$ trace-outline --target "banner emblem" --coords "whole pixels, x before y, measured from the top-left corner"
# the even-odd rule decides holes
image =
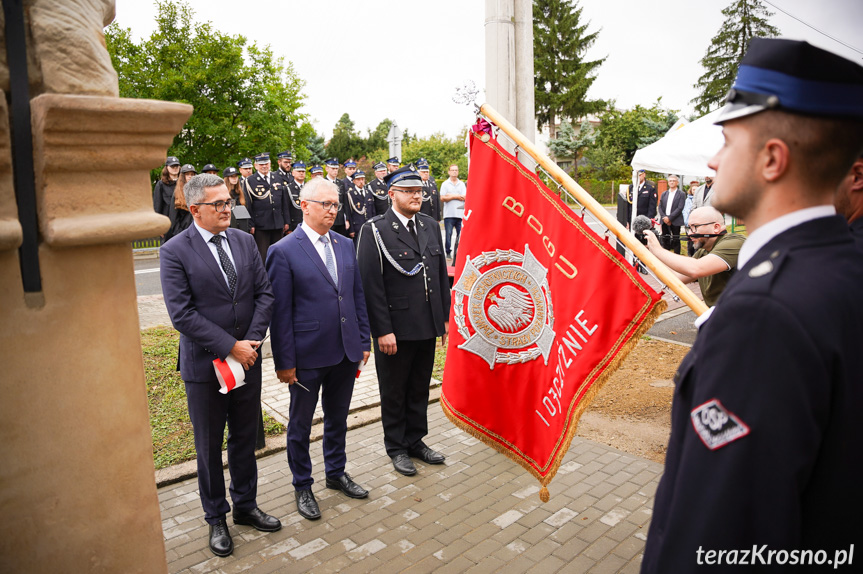
[[[523,254],[513,250],[499,250],[481,253],[477,258],[467,257],[461,274],[453,288],[455,319],[460,335],[466,340],[459,348],[478,355],[488,363],[490,369],[494,369],[495,363],[513,364],[529,362],[542,356],[547,366],[555,334],[553,330],[554,320],[551,294],[546,276],[548,271],[531,253],[526,243]],[[465,312],[465,296],[467,300],[467,316]],[[500,349],[517,351],[506,352]]]

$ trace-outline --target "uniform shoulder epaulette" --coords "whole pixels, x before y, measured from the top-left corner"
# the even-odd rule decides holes
[[[379,214],[381,215],[377,215],[367,221],[366,223],[371,222],[375,222],[384,218],[384,214]]]
[[[419,212],[416,214],[418,218],[419,217],[425,218],[430,220],[433,222],[437,223],[437,220],[436,220],[431,216],[425,213]]]

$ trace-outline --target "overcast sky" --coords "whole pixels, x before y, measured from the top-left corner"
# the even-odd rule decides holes
[[[220,0],[189,0],[197,21],[211,21],[218,30],[241,34],[260,45],[270,45],[274,54],[292,62],[299,77],[305,80],[306,111],[318,132],[329,138],[336,122],[346,111],[363,134],[388,116],[415,134],[425,136],[441,131],[451,138],[474,119],[469,107],[452,103],[455,88],[470,79],[482,90],[485,84],[484,24],[486,3],[482,0],[438,0],[434,2],[365,0],[254,0],[247,2]],[[580,0],[590,31],[601,29],[597,42],[585,57],[592,59],[607,56],[587,97],[616,100],[618,107],[649,106],[661,96],[663,105],[687,115],[692,112],[693,85],[702,72],[699,62],[723,20],[721,12],[732,0]],[[863,18],[863,0],[768,0],[772,4],[858,50],[850,49],[771,7],[772,21],[786,38],[803,39],[863,64],[863,39],[858,31]],[[155,27],[156,4],[145,0],[117,0],[116,23],[131,30],[136,40],[150,35]],[[373,71],[371,82],[362,78]]]

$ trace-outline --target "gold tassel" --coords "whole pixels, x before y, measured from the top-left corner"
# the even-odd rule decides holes
[[[495,441],[489,440],[489,436],[462,420],[460,413],[453,409],[443,392],[440,397],[440,404],[447,418],[457,427],[471,435],[515,461],[536,477],[542,486],[539,494],[542,502],[548,502],[550,495],[547,486],[556,474],[577,430],[579,419],[603,386],[641,339],[653,325],[658,317],[667,309],[667,302],[661,299],[656,302],[651,310],[639,327],[619,350],[615,357],[607,366],[578,404],[572,417],[572,421],[566,434],[563,438],[563,446],[558,457],[552,464],[547,474],[543,476],[528,463],[511,450]]]

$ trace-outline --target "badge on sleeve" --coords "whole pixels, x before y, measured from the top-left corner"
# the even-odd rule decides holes
[[[750,431],[749,427],[736,416],[725,408],[718,399],[713,399],[697,407],[691,411],[691,419],[694,428],[705,445],[711,450],[716,450],[734,441],[747,435]]]

